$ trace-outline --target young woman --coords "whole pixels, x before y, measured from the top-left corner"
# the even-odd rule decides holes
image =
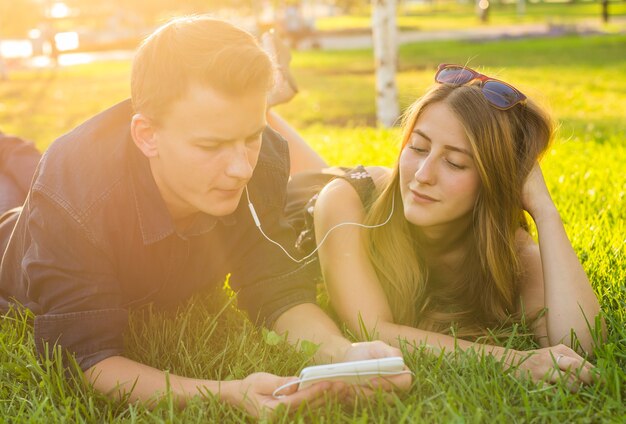
[[[569,347],[573,329],[581,352],[592,352],[592,328],[600,307],[588,279],[568,239],[537,162],[548,146],[554,130],[547,114],[514,87],[459,65],[441,65],[436,75],[437,84],[409,108],[405,116],[402,148],[394,169],[361,167],[329,182],[305,209],[314,216],[314,229],[322,270],[332,305],[351,331],[364,337],[363,329],[396,346],[401,339],[415,345],[426,344],[434,349],[475,349],[502,359],[507,366],[517,365],[535,380],[557,381],[561,371],[578,370],[566,376],[571,390],[592,380],[591,365]],[[541,348],[528,353],[475,342],[493,330],[523,319],[530,323]],[[305,177],[294,175],[292,187],[298,197],[314,175],[308,173]],[[537,226],[539,245],[531,238],[523,211],[527,211]],[[301,233],[305,240],[313,227]],[[375,227],[367,229],[346,222]],[[452,335],[472,340],[455,339]]]

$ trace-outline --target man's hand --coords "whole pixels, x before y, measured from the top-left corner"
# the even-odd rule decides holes
[[[345,387],[342,383],[336,384],[328,382],[321,382],[297,392],[297,383],[280,391],[281,396],[277,398],[272,395],[277,388],[297,379],[293,377],[280,377],[266,373],[254,373],[241,380],[222,382],[220,396],[232,404],[245,409],[248,413],[256,418],[263,417],[271,417],[280,405],[284,405],[290,409],[295,409],[305,401],[312,408],[320,407],[332,396],[344,396]]]

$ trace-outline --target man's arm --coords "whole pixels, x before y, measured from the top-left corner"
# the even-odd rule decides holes
[[[130,402],[140,402],[153,406],[170,392],[180,407],[184,407],[189,400],[197,396],[216,396],[219,400],[244,409],[250,414],[257,417],[283,404],[290,407],[296,407],[305,400],[312,406],[324,399],[324,394],[336,387],[329,383],[320,383],[297,392],[295,385],[280,392],[286,396],[277,399],[272,396],[274,390],[284,384],[293,381],[293,377],[280,377],[265,373],[254,373],[242,380],[220,381],[188,378],[168,373],[120,356],[114,356],[104,359],[84,372],[86,382],[98,391],[113,398]]]
[[[98,391],[113,398],[144,402],[153,405],[169,391],[180,405],[185,405],[192,397],[204,394],[213,394],[221,400],[245,409],[254,416],[259,416],[264,408],[272,409],[281,404],[296,406],[304,401],[314,404],[332,385],[325,384],[295,393],[295,386],[282,392],[287,395],[279,400],[272,398],[272,392],[292,379],[262,373],[252,374],[244,379],[226,382],[187,378],[165,372],[120,356],[123,351],[122,333],[129,319],[123,307],[116,278],[112,271],[114,267],[107,259],[86,237],[73,220],[56,205],[41,195],[31,197],[25,208],[27,228],[21,227],[17,229],[30,237],[30,248],[20,255],[28,273],[31,293],[47,313],[36,316],[34,325],[37,348],[42,355],[49,351],[44,345],[58,344],[69,352],[79,352],[74,355],[85,376],[85,380]],[[76,264],[89,264],[88,268],[78,269]],[[55,223],[54,230],[50,231],[49,222]]]
[[[226,393],[234,382],[225,382],[221,388],[219,382],[187,378],[167,373],[121,356],[111,356],[101,361],[84,372],[85,380],[98,391],[118,400],[125,399],[128,395],[128,402],[155,402],[166,394],[169,389],[180,406],[184,406],[187,400],[202,393],[211,393],[217,395],[222,399],[227,397]]]

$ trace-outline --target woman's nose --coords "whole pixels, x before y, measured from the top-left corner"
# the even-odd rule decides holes
[[[415,179],[421,184],[426,184],[431,185],[435,183],[436,179],[436,173],[434,157],[428,156],[420,163],[418,168],[415,174]]]

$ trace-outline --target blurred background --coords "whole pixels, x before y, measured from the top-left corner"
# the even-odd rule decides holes
[[[291,46],[297,49],[367,47],[372,24],[370,0],[108,0],[0,0],[0,58],[4,63],[4,73],[13,68],[77,63],[89,60],[88,56],[67,56],[68,53],[102,51],[132,50],[143,37],[171,16],[196,13],[211,13],[230,20],[256,34],[273,27],[280,32]],[[570,31],[583,27],[588,31],[620,31],[626,27],[626,2],[621,0],[396,0],[397,29],[408,37],[419,38],[418,33],[425,37],[446,38],[442,31],[465,29],[474,29],[487,34],[505,26],[521,26],[526,33]]]
[[[577,136],[622,137],[626,124],[623,118],[626,71],[626,0],[610,0],[225,0],[0,0],[0,130],[29,138],[44,150],[53,140],[92,115],[129,96],[130,63],[136,47],[144,37],[171,17],[204,12],[230,20],[257,35],[273,27],[293,50],[292,70],[301,89],[295,100],[278,108],[330,161],[343,162],[350,149],[364,162],[369,162],[352,142],[360,131],[395,126],[400,112],[429,86],[438,63],[464,63],[519,86],[527,94],[548,104],[564,128]],[[385,132],[367,136],[370,140],[388,137]],[[381,70],[381,62],[390,68]],[[373,159],[380,163],[378,152]]]

